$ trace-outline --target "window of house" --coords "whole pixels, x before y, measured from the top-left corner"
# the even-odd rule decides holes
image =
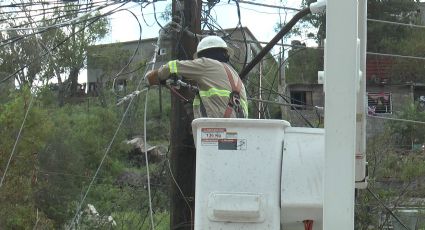
[[[369,114],[373,114],[377,113],[384,114],[388,114],[392,113],[392,96],[390,92],[383,92],[377,93],[373,92],[369,92],[367,93],[368,99],[368,108]]]
[[[116,87],[115,85],[116,90],[120,91],[124,91],[125,90],[127,85],[127,81],[123,79],[118,79],[116,83]]]
[[[291,91],[290,94],[291,100],[291,104],[300,105],[311,105],[312,103],[312,91]],[[296,109],[300,110],[304,110],[307,108],[305,107],[296,107]],[[292,106],[291,109],[294,109]]]
[[[94,82],[90,82],[89,85],[88,92],[95,92],[96,90],[96,83]]]

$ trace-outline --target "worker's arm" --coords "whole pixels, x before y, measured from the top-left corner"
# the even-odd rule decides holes
[[[145,75],[149,85],[157,85],[166,80],[172,75],[174,74],[182,76],[186,79],[192,80],[196,80],[200,77],[202,72],[206,70],[209,66],[200,59],[194,60],[184,60],[186,61],[173,60],[162,66],[157,70],[150,71]]]
[[[147,81],[148,85],[159,85],[160,83],[160,81],[158,77],[158,70],[151,70],[153,71],[149,71],[145,76],[145,80]]]

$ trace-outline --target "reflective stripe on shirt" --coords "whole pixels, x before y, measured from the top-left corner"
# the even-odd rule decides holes
[[[168,63],[171,75],[172,74],[176,74],[178,73],[177,64],[177,60],[172,60],[174,61],[169,61]]]
[[[231,91],[226,90],[222,90],[215,88],[210,88],[209,90],[205,91],[199,91],[199,95],[202,97],[206,97],[217,96],[229,98]],[[248,104],[246,100],[241,99],[241,106],[247,116],[248,114]],[[193,102],[194,107],[195,106],[199,106],[200,104],[200,100],[199,98],[195,98]]]
[[[193,106],[200,106],[200,98],[197,96],[196,96],[193,101]]]
[[[219,97],[229,97],[229,96],[231,92],[227,90],[222,90],[215,88],[210,88],[209,90],[205,91],[199,91],[199,95],[202,97],[221,96]]]
[[[248,116],[248,106],[247,101],[246,101],[242,99],[241,100],[241,104],[246,116]]]

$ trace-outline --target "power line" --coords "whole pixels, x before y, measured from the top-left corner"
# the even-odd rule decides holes
[[[75,222],[75,221],[90,190],[102,166],[104,161],[110,150],[112,145],[113,144],[118,133],[123,123],[135,97],[132,97],[129,101],[129,102],[123,114],[119,124],[104,154],[100,163],[83,197],[79,204],[76,212],[73,218],[70,226],[68,230],[72,228],[74,226]],[[141,78],[135,90],[139,90],[141,85],[142,85],[143,79],[144,78]],[[150,186],[149,183],[148,186]],[[139,24],[140,26],[140,21]]]
[[[0,189],[2,186],[4,181],[10,165],[12,159],[16,149],[17,143],[19,142],[23,128],[27,119],[28,115],[34,99],[34,94],[30,92],[31,96],[28,107],[25,113],[24,118],[22,122],[12,150],[7,163],[2,177],[0,183]]]
[[[383,20],[373,19],[368,18],[367,21],[383,23],[388,24],[403,26],[406,26],[414,28],[423,28],[421,29],[425,28],[425,26],[421,25],[412,24],[396,22],[392,21],[387,21]]]
[[[425,60],[425,57],[414,56],[410,56],[394,54],[377,53],[373,52],[367,52],[368,55],[384,56],[389,57],[404,58],[408,59],[421,60]]]
[[[39,31],[27,34],[20,36],[9,38],[4,40],[0,43],[0,47],[16,42],[30,36],[43,33],[55,28],[59,28],[61,27],[54,26],[50,26],[40,31]],[[90,18],[85,19],[80,21],[78,21],[75,23],[73,24],[77,24],[87,22],[90,24],[94,23],[93,22],[98,20],[102,17],[108,16],[109,15],[115,13],[117,9],[128,3],[126,2],[125,2],[118,7],[104,14]],[[90,23],[90,20],[95,20],[93,21],[91,21]],[[62,26],[66,26],[68,25],[64,25]],[[107,5],[110,6],[112,5]]]
[[[147,127],[146,129],[147,123],[147,115],[148,95],[148,91],[145,96],[145,102],[144,121],[144,147],[145,151],[144,152],[146,165],[147,177],[148,198],[149,206],[149,213],[150,217],[151,225],[152,230],[154,230],[155,225],[154,224],[153,214],[152,201],[151,191],[150,182],[149,162],[148,158],[147,147]],[[158,52],[155,52],[155,57],[157,53]],[[154,63],[153,66],[154,68]]]
[[[417,124],[425,124],[425,122],[421,121],[411,120],[407,119],[395,118],[386,117],[370,115],[369,114],[366,116],[373,118],[387,120],[397,121],[404,122],[412,123]]]
[[[36,29],[40,30],[43,30],[51,28],[67,26],[72,24],[80,19],[85,17],[89,15],[94,12],[106,7],[110,5],[107,4],[105,4],[103,5],[91,10],[88,12],[82,15],[76,17],[68,21],[52,25],[44,27],[39,27]],[[18,27],[14,28],[0,28],[0,32],[3,31],[16,31],[33,30],[33,28],[29,27]]]
[[[24,12],[22,11],[29,12],[37,12],[41,11],[45,13],[53,13],[57,12],[54,10],[61,10],[61,11],[62,12],[70,12],[81,11],[81,9],[87,9],[93,7],[93,6],[108,2],[107,0],[103,1],[99,1],[94,3],[90,3],[90,5],[86,4],[78,4],[66,5],[62,5],[54,6],[46,8],[28,9],[22,9],[14,11],[4,11],[0,12],[0,15],[4,15],[19,14]],[[62,10],[63,9],[68,6],[77,7],[85,6],[87,8],[72,9],[66,10]],[[31,16],[37,16],[42,15],[44,14],[36,14]],[[17,19],[22,17],[14,17],[11,19]],[[3,19],[0,21],[5,21],[9,19]]]
[[[386,209],[388,213],[396,219],[396,221],[400,223],[400,225],[402,225],[406,230],[410,230],[410,228],[409,228],[401,221],[399,217],[395,215],[393,211],[385,205],[373,191],[368,187],[367,186],[367,191],[370,192],[371,195],[377,200],[380,205]]]
[[[262,102],[267,103],[280,105],[287,106],[295,107],[300,108],[313,108],[311,107],[317,108],[317,106],[309,105],[303,105],[297,104],[285,103],[274,101],[269,100],[265,100],[253,98],[247,98],[248,100],[253,101]]]
[[[123,114],[121,119],[116,130],[115,131],[111,141],[110,142],[107,147],[103,156],[95,173],[91,180],[85,193],[77,208],[77,210],[71,222],[71,224],[68,229],[69,230],[75,225],[75,221],[90,190],[102,166],[105,159],[108,154],[123,123],[128,112],[130,107],[132,104],[134,98],[131,98],[128,104],[126,109]],[[139,87],[142,81],[141,80],[138,86]]]
[[[103,17],[120,11],[121,10],[116,10],[118,9],[127,3],[123,3],[123,4],[116,8],[102,15],[91,18],[92,19],[94,20],[90,21],[89,20],[91,19],[87,19],[86,21],[90,22],[82,28],[77,31],[76,31],[71,34],[66,38],[59,43],[48,51],[47,51],[39,56],[42,57],[48,54],[49,52],[54,50],[71,38],[72,34],[76,34],[82,31],[88,26],[89,26],[99,20]],[[3,79],[0,80],[0,84],[5,82],[12,78],[13,77],[18,73],[22,71],[35,63],[33,62],[24,65],[13,73],[9,75]],[[35,34],[41,33],[44,31],[40,31],[40,32],[33,33]],[[3,43],[0,47],[4,45]]]
[[[87,12],[88,9],[91,9],[95,6],[91,6],[86,8],[82,8],[73,10],[63,10],[59,13],[66,13],[62,15],[56,15],[56,17],[51,17],[60,12],[45,12],[37,14],[34,14],[30,15],[32,19],[39,16],[43,16],[42,18],[38,20],[34,20],[35,23],[42,23],[47,24],[52,21],[53,22],[59,20],[57,19],[67,18],[71,16],[75,15],[79,13]],[[30,24],[29,22],[27,23],[21,23],[18,25],[12,26],[9,28],[4,29],[6,30],[21,30],[18,28],[21,28]],[[28,18],[28,16],[20,16],[18,17],[13,17],[13,20]],[[9,20],[10,19],[1,19],[0,22],[5,22]],[[52,27],[58,27],[57,25],[53,24],[48,26]],[[109,4],[106,6],[111,6],[116,4],[118,3],[111,3],[113,4]],[[50,16],[49,15],[49,14],[55,14]],[[105,7],[100,6],[103,8]],[[59,27],[61,27],[60,24]]]
[[[299,11],[301,11],[301,9],[289,7],[273,5],[263,4],[254,2],[238,0],[239,3],[243,3],[248,4],[261,6],[273,8],[288,10]]]

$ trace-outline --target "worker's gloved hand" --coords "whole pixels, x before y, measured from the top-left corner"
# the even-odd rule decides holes
[[[155,85],[159,85],[160,83],[159,79],[158,78],[158,70],[153,70],[148,72],[147,72],[145,76],[145,82],[150,86]]]

